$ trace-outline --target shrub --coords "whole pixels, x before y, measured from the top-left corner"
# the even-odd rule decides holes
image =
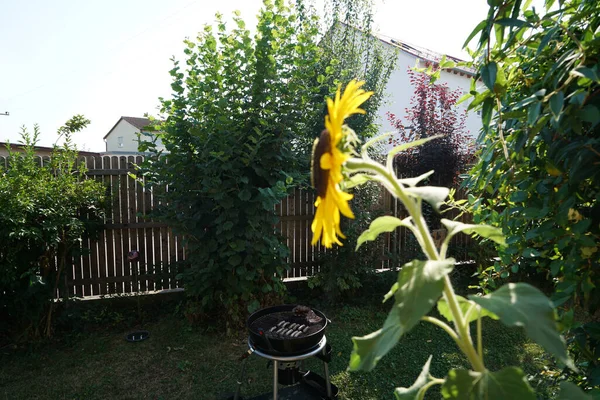
[[[39,130],[36,125],[32,135],[24,127],[21,136],[25,146],[22,153],[9,150],[9,166],[1,173],[0,186],[0,330],[36,336],[51,335],[53,306],[64,270],[70,266],[74,247],[86,231],[91,236],[102,221],[103,212],[104,188],[100,183],[85,179],[86,167],[82,164],[76,165],[77,153],[71,139],[72,134],[84,128],[90,122],[81,116],[76,116],[59,129],[59,134],[65,137],[64,146],[54,146],[50,160],[46,162],[35,156],[35,149],[39,136]]]

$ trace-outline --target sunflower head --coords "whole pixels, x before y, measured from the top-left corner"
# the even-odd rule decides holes
[[[318,195],[315,205],[317,209],[311,228],[313,233],[313,245],[321,239],[323,245],[329,248],[334,244],[342,245],[338,237],[345,238],[340,229],[340,213],[349,218],[355,218],[347,202],[352,199],[352,195],[341,190],[339,185],[344,178],[342,172],[343,165],[351,155],[356,139],[353,131],[344,124],[344,120],[354,114],[362,114],[366,112],[358,107],[371,96],[373,92],[367,92],[360,88],[364,83],[353,80],[346,87],[342,95],[339,87],[336,93],[335,99],[327,99],[328,114],[325,118],[325,129],[319,138],[314,141],[311,169],[312,183],[316,190]]]

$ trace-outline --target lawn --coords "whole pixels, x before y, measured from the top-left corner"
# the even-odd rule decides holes
[[[234,391],[240,367],[239,357],[247,350],[244,332],[228,337],[218,328],[203,326],[190,326],[183,317],[170,313],[153,319],[142,326],[151,332],[151,338],[141,343],[128,343],[123,338],[128,329],[120,325],[84,333],[63,336],[61,340],[31,348],[16,348],[6,347],[1,350],[0,381],[0,399],[218,399],[220,394]],[[393,351],[384,358],[372,373],[348,373],[346,369],[352,347],[351,337],[368,333],[379,328],[384,321],[389,304],[370,303],[366,305],[318,306],[333,320],[327,331],[327,337],[333,348],[334,358],[330,367],[333,383],[340,388],[339,399],[392,399],[395,386],[411,386],[429,355],[433,355],[432,374],[441,378],[449,368],[466,366],[465,359],[457,353],[455,345],[440,329],[422,322],[399,342]],[[521,330],[506,328],[496,321],[486,320],[484,326],[486,362],[489,369],[494,370],[510,365],[519,365],[530,375],[537,373],[542,366],[544,354],[538,346],[530,343]],[[265,360],[253,355],[249,360],[243,394],[249,396],[271,391],[272,373]],[[311,360],[307,365],[322,375],[322,363]],[[439,398],[432,390],[427,398]]]

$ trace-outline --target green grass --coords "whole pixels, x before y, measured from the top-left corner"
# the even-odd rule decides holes
[[[243,332],[238,337],[228,337],[208,327],[190,327],[183,318],[168,315],[143,326],[151,332],[151,338],[141,343],[129,343],[124,340],[125,330],[114,329],[77,335],[69,340],[45,345],[35,349],[0,350],[0,399],[215,399],[221,393],[234,391],[240,368],[239,358],[247,349]],[[333,320],[326,335],[333,348],[334,358],[330,366],[333,381],[340,389],[340,399],[392,399],[395,386],[411,386],[429,355],[433,355],[431,374],[442,378],[448,369],[467,366],[465,359],[457,351],[455,344],[439,329],[429,324],[421,323],[401,340],[394,350],[381,360],[376,369],[369,373],[348,373],[346,369],[352,347],[351,337],[368,333],[379,328],[384,321],[389,304],[384,305],[320,307]],[[496,370],[508,365],[518,365],[530,375],[541,369],[543,353],[539,347],[529,342],[521,330],[506,328],[496,321],[486,320],[484,326],[485,361],[489,369]],[[271,391],[272,373],[262,358],[253,355],[249,360],[243,394],[249,396]],[[310,360],[307,366],[322,375],[322,364],[316,360]],[[433,390],[427,398],[439,398]]]

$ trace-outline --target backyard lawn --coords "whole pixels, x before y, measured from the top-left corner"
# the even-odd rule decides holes
[[[152,333],[150,339],[139,343],[128,343],[123,339],[127,329],[116,327],[68,336],[57,342],[44,344],[34,349],[6,347],[0,350],[0,399],[218,399],[221,394],[234,391],[241,363],[237,360],[247,349],[244,332],[229,338],[220,329],[203,326],[191,327],[184,318],[171,313],[142,325]],[[402,339],[393,351],[383,358],[372,373],[347,373],[346,369],[352,347],[351,337],[368,333],[381,327],[389,305],[370,304],[366,305],[319,306],[332,321],[326,335],[333,348],[334,358],[330,367],[333,383],[340,388],[339,399],[391,399],[396,386],[411,386],[429,355],[433,354],[432,375],[441,377],[452,367],[466,366],[466,362],[449,337],[438,328],[423,322]],[[487,367],[492,370],[511,365],[519,365],[529,376],[539,373],[544,355],[540,347],[529,342],[522,331],[505,327],[496,321],[484,320],[484,335]],[[250,396],[271,391],[272,372],[266,361],[253,355],[249,360],[246,383],[243,388],[243,395]],[[322,375],[322,364],[316,361],[309,361],[309,367]],[[439,398],[435,391],[430,391],[427,398]]]

